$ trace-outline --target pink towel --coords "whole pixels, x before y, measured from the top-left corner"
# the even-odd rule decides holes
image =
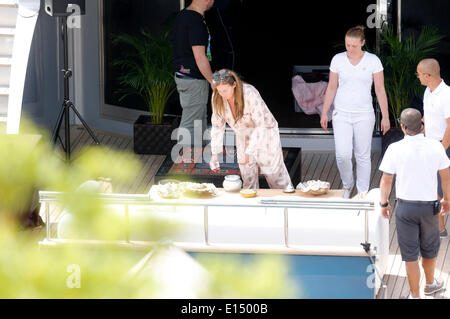
[[[320,81],[315,83],[306,83],[300,75],[297,75],[292,78],[292,91],[297,102],[305,114],[321,114],[323,106],[324,98],[328,83],[324,81]],[[333,104],[332,104],[328,112],[328,119],[331,120],[332,116]]]

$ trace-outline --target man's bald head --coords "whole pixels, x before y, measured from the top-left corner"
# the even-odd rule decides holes
[[[430,58],[428,59],[424,59],[420,62],[418,66],[419,72],[429,74],[433,77],[436,78],[440,78],[440,66],[437,60],[435,59]]]
[[[404,125],[405,126],[405,130],[409,133],[415,134],[420,133],[420,132],[422,128],[422,116],[420,112],[416,109],[410,108],[406,108],[408,109],[403,110],[400,117],[400,123]]]

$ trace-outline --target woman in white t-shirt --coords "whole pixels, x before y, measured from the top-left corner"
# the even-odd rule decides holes
[[[321,116],[321,127],[327,131],[328,120],[327,112],[334,100],[333,125],[337,164],[345,192],[344,197],[349,198],[354,185],[352,155],[354,149],[357,168],[357,180],[356,184],[358,193],[369,191],[371,166],[371,145],[375,119],[371,93],[372,83],[375,83],[375,90],[382,114],[381,129],[384,135],[390,128],[387,98],[384,85],[383,67],[379,58],[375,55],[361,50],[365,43],[364,27],[358,26],[350,29],[346,34],[345,39],[346,51],[335,55],[331,61],[329,81],[324,100],[324,104]]]

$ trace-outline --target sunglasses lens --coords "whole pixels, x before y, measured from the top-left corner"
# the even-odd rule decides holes
[[[214,73],[212,77],[215,82],[224,82],[228,79],[227,78],[231,76],[227,71],[223,71],[225,72],[218,73]]]

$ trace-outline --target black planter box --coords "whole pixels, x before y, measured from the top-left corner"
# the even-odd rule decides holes
[[[404,138],[404,134],[401,128],[393,127],[384,135],[382,135],[382,151],[381,156],[383,157],[389,145],[393,143],[401,140]]]
[[[152,124],[151,116],[141,115],[134,124],[134,153],[139,154],[167,155],[177,141],[175,140],[171,140],[172,131],[177,128],[179,120],[177,116],[164,116],[163,120],[163,124]]]

